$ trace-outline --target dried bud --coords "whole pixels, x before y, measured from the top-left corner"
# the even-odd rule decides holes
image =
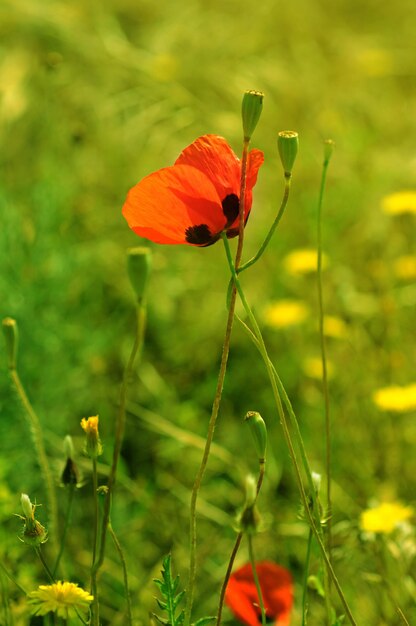
[[[150,248],[142,247],[135,247],[127,250],[127,268],[130,281],[137,298],[139,302],[145,297],[151,269],[151,252]]]
[[[8,317],[3,319],[2,326],[3,324],[3,331],[5,339],[7,355],[8,359],[8,366],[11,370],[16,368],[16,362],[18,343],[18,331],[17,322],[12,318]]]
[[[98,415],[87,418],[89,419],[83,418],[81,421],[81,426],[86,434],[86,442],[85,451],[87,455],[91,458],[96,458],[102,454],[102,446],[101,441],[99,436],[98,425],[99,419]]]
[[[296,159],[299,144],[298,133],[294,131],[282,131],[278,133],[278,148],[280,157],[286,177],[290,177],[292,172],[293,166]]]
[[[263,419],[259,413],[254,411],[249,411],[244,418],[245,422],[249,425],[253,438],[257,454],[260,462],[264,462],[266,454],[267,440],[267,429],[265,423]]]
[[[250,141],[252,135],[256,127],[262,112],[263,104],[264,94],[257,91],[251,90],[245,92],[242,101],[242,117],[244,137],[244,141]]]

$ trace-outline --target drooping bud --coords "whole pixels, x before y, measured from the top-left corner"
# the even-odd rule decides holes
[[[81,422],[81,426],[86,434],[86,442],[85,451],[87,455],[91,458],[96,458],[102,454],[102,446],[101,441],[99,436],[98,425],[99,419],[98,415],[87,418],[82,418]]]
[[[298,133],[294,131],[282,131],[278,133],[278,150],[286,178],[291,176],[291,175],[298,151],[299,143]]]
[[[324,164],[327,166],[330,160],[335,146],[335,142],[331,139],[327,139],[325,140],[324,141]]]
[[[47,532],[44,526],[39,521],[35,519],[35,513],[36,505],[32,504],[28,495],[26,494],[21,494],[21,503],[24,515],[22,518],[24,521],[24,527],[20,538],[25,543],[33,547],[39,546],[47,541]]]
[[[249,425],[254,442],[256,450],[258,456],[260,461],[264,461],[266,455],[267,439],[267,430],[266,425],[263,419],[259,413],[255,411],[248,411],[244,419],[245,423]]]
[[[250,475],[246,477],[245,485],[246,491],[246,501],[243,510],[238,519],[238,530],[245,533],[252,534],[256,533],[261,520],[256,505],[257,493],[256,486],[256,482],[253,476]]]
[[[242,101],[242,118],[244,138],[245,141],[250,141],[252,135],[256,127],[262,112],[263,104],[264,94],[258,91],[252,90],[245,92]]]
[[[130,281],[139,303],[145,296],[151,269],[151,252],[150,248],[144,247],[136,247],[127,249],[127,268]]]
[[[18,329],[16,320],[9,317],[4,318],[2,323],[6,346],[7,355],[8,359],[8,366],[11,370],[16,368],[16,361],[18,345]]]
[[[71,436],[67,435],[64,439],[64,452],[66,456],[66,460],[64,468],[61,475],[61,481],[62,485],[67,486],[76,486],[79,482],[79,475],[77,466],[73,459],[74,455],[74,448]]]

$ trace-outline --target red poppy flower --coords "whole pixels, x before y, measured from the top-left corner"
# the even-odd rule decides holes
[[[169,244],[187,244],[199,246],[210,245],[219,239],[221,232],[226,231],[229,238],[238,235],[239,202],[241,163],[224,138],[214,135],[203,135],[183,150],[173,166],[165,168],[147,176],[130,190],[123,208],[123,214],[132,230],[137,234],[158,243]],[[252,189],[256,182],[258,170],[264,161],[263,153],[258,150],[251,150],[248,157],[247,180],[245,198],[245,223],[247,220],[252,206]]]
[[[290,622],[290,614],[293,602],[293,584],[290,572],[281,566],[267,561],[257,563],[256,568],[262,593],[267,619],[273,622],[275,626],[288,626]],[[225,601],[237,619],[248,626],[259,626],[261,622],[261,613],[258,596],[253,576],[251,564],[246,564],[231,575],[226,592]]]

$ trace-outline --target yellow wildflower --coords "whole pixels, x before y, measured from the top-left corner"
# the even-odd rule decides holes
[[[320,357],[308,357],[303,362],[303,369],[306,375],[311,378],[319,380],[322,380],[323,375],[322,360]],[[327,365],[327,372],[328,378],[332,377],[334,372],[334,368],[333,363],[327,360],[326,367]]]
[[[416,214],[416,191],[406,190],[394,193],[393,193],[384,197],[382,201],[382,210],[386,213],[391,215],[412,214]]]
[[[407,280],[411,280],[416,279],[416,255],[404,255],[396,259],[393,266],[395,275],[401,279]]]
[[[290,252],[283,260],[283,264],[287,273],[291,275],[301,275],[316,272],[317,270],[318,253],[316,249],[300,249]],[[323,253],[322,260],[322,267],[325,268],[328,264],[328,257]]]
[[[324,332],[326,336],[334,338],[341,339],[348,337],[348,330],[347,326],[344,321],[340,318],[335,316],[326,315],[324,318]]]
[[[99,435],[98,426],[99,419],[98,415],[87,418],[82,418],[81,422],[81,426],[86,434],[86,446],[85,450],[88,456],[95,458],[102,454],[102,447]]]
[[[32,613],[36,615],[44,615],[50,612],[55,612],[57,616],[66,619],[77,616],[77,612],[86,617],[87,617],[90,604],[94,597],[74,583],[57,581],[59,582],[49,585],[40,585],[38,590],[29,593],[29,603],[33,605],[32,609]]]
[[[282,328],[299,324],[303,322],[307,317],[309,313],[308,309],[303,302],[289,299],[283,299],[271,303],[265,310],[264,316],[266,324],[275,328]]]
[[[392,386],[379,389],[373,393],[373,400],[377,407],[383,411],[406,412],[416,410],[416,383],[405,386]]]
[[[406,521],[413,516],[414,512],[412,508],[413,507],[405,506],[398,502],[385,502],[376,507],[365,510],[361,513],[360,522],[361,529],[366,532],[381,533],[391,533],[401,523]]]

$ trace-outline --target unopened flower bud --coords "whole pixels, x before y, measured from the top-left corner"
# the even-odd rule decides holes
[[[127,250],[127,268],[130,281],[139,303],[145,296],[151,269],[151,252],[150,248],[144,247],[135,247]]]
[[[24,527],[20,538],[25,543],[33,547],[39,546],[47,541],[47,532],[44,526],[39,521],[35,519],[35,513],[36,505],[32,504],[28,495],[26,494],[21,494],[21,503],[24,515],[22,518],[24,521]]]
[[[74,457],[74,449],[72,437],[70,435],[66,435],[64,439],[63,448],[64,446],[64,453],[67,458],[69,458],[73,459]]]
[[[256,486],[256,481],[253,475],[250,474],[246,476],[245,483],[246,496],[245,507],[252,507],[256,500],[257,495]]]
[[[98,415],[87,418],[89,419],[83,418],[81,421],[81,426],[86,434],[86,442],[85,451],[87,455],[91,458],[96,458],[102,454],[102,446],[101,441],[99,436],[98,425],[99,418]]]
[[[255,478],[251,475],[247,475],[245,482],[246,498],[243,510],[238,519],[238,531],[253,534],[257,532],[261,519],[256,506],[257,492],[257,487]]]
[[[6,346],[7,355],[8,359],[8,367],[11,369],[15,369],[16,365],[16,361],[18,344],[18,329],[16,320],[9,317],[4,318],[2,323]]]
[[[326,165],[328,164],[330,160],[335,146],[335,142],[331,139],[327,139],[325,140],[324,141],[324,164]]]
[[[244,418],[245,422],[249,425],[253,438],[256,451],[260,461],[263,462],[265,458],[266,454],[267,440],[267,430],[266,425],[263,419],[259,413],[255,411],[249,411]]]
[[[278,133],[278,149],[284,172],[286,177],[290,177],[297,155],[299,144],[298,133],[294,131],[282,131]]]
[[[256,127],[262,112],[263,104],[264,94],[258,91],[251,90],[245,92],[242,101],[242,116],[244,139],[245,141],[249,141]]]
[[[75,486],[79,483],[79,475],[77,466],[73,459],[74,455],[74,448],[71,436],[67,434],[64,439],[64,451],[66,458],[66,462],[63,470],[61,476],[61,481],[62,485],[66,486],[70,485]]]
[[[316,494],[319,494],[320,489],[321,485],[321,481],[322,477],[321,474],[314,472],[312,472],[312,482],[315,489]]]

